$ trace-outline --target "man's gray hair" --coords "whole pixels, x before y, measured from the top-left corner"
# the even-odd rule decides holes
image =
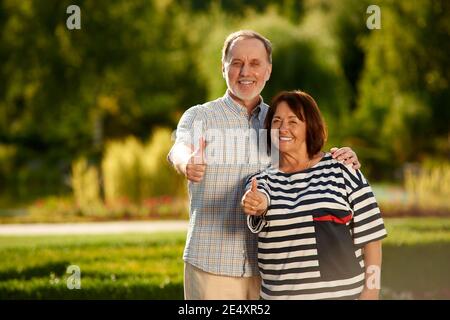
[[[268,61],[271,65],[272,61],[272,45],[270,41],[266,38],[260,34],[252,30],[240,30],[233,33],[228,36],[225,41],[222,51],[222,63],[224,63],[229,57],[230,48],[234,41],[239,38],[248,39],[252,39],[252,38],[260,40],[264,44],[268,57]]]

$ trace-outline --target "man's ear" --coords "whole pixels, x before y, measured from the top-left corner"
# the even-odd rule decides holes
[[[223,61],[222,63],[222,75],[224,79],[225,77],[225,67]]]
[[[272,64],[270,64],[266,73],[265,77],[265,81],[268,81],[270,78],[272,70]]]

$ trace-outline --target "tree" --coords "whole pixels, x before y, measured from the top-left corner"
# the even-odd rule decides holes
[[[449,99],[449,56],[450,44],[448,36],[450,32],[450,4],[446,1],[435,1],[395,2],[386,0],[381,2],[382,28],[371,32],[363,41],[366,58],[359,89],[360,93],[358,101],[359,107],[355,115],[354,136],[364,137],[358,141],[366,151],[362,158],[374,167],[396,168],[406,161],[419,161],[432,155],[445,158],[449,151],[448,142],[450,111],[447,106]],[[378,176],[382,176],[382,172],[378,172]]]
[[[80,155],[101,155],[104,140],[131,134],[144,138],[149,135],[153,126],[172,124],[174,112],[204,98],[204,88],[196,76],[193,57],[195,50],[189,42],[189,13],[173,1],[102,1],[84,0],[77,3],[81,10],[81,30],[68,30],[66,26],[66,10],[71,1],[39,1],[26,0],[18,2],[3,0],[0,4],[2,35],[0,46],[0,71],[0,142],[18,146],[15,161],[15,173],[33,161],[38,170],[55,170],[70,170],[70,161]]]

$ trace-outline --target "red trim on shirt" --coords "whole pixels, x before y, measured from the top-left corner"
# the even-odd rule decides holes
[[[345,224],[351,220],[352,216],[351,214],[348,215],[342,218],[337,217],[333,215],[327,215],[319,217],[313,218],[314,221],[332,221],[339,224]]]

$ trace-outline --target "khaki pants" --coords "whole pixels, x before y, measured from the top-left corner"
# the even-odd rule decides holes
[[[260,276],[246,277],[235,277],[215,275],[201,270],[188,263],[185,263],[184,274],[184,294],[185,300],[259,300],[261,280]]]

